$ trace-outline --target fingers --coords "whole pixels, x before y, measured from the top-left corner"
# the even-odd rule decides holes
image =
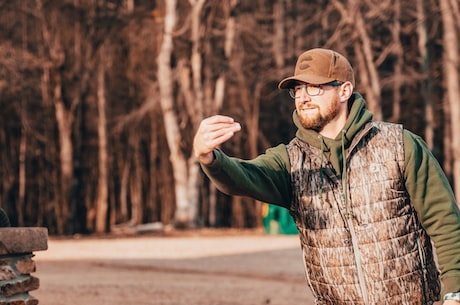
[[[228,117],[220,116],[211,117],[202,121],[200,125],[199,132],[202,136],[204,141],[210,146],[216,147],[224,142],[230,138],[233,134],[241,129],[240,124],[235,122],[232,118]]]
[[[193,146],[194,144],[194,152],[196,157],[202,162],[207,163],[208,161],[212,161],[212,151],[223,143],[231,138],[237,132],[241,130],[240,124],[234,121],[234,119],[227,116],[217,115],[204,119],[201,123],[195,136]]]
[[[235,123],[233,118],[227,116],[217,115],[215,116],[209,117],[203,120],[200,125],[200,129],[205,132],[213,132],[218,131],[222,129],[231,128]]]

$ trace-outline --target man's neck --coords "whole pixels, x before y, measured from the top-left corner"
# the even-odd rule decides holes
[[[323,137],[331,139],[335,139],[342,131],[345,125],[347,117],[345,116],[341,116],[343,117],[338,117],[334,120],[328,123],[319,133]]]

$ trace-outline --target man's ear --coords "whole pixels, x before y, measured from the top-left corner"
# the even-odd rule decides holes
[[[339,87],[339,96],[341,101],[348,101],[352,94],[354,88],[352,83],[348,81],[344,83]]]

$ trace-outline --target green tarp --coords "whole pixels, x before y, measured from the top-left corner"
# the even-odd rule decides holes
[[[266,234],[297,234],[298,232],[294,221],[288,210],[284,208],[274,205],[268,204],[264,204],[263,209],[263,222]]]

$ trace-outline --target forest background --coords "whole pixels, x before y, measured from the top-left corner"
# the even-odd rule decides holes
[[[191,151],[194,132],[203,118],[218,113],[232,116],[243,125],[243,131],[222,147],[227,153],[244,158],[252,158],[271,146],[288,142],[294,134],[291,118],[294,105],[286,93],[276,89],[279,80],[292,74],[297,56],[304,50],[315,47],[333,48],[348,57],[355,69],[358,91],[363,94],[375,119],[404,123],[406,128],[422,136],[440,162],[458,198],[460,193],[460,124],[459,53],[460,13],[458,0],[253,0],[0,0],[0,203],[14,226],[46,226],[51,234],[100,233],[113,231],[117,227],[156,223],[181,227],[260,227],[262,222],[262,203],[247,198],[227,196],[217,191],[204,176]]]

